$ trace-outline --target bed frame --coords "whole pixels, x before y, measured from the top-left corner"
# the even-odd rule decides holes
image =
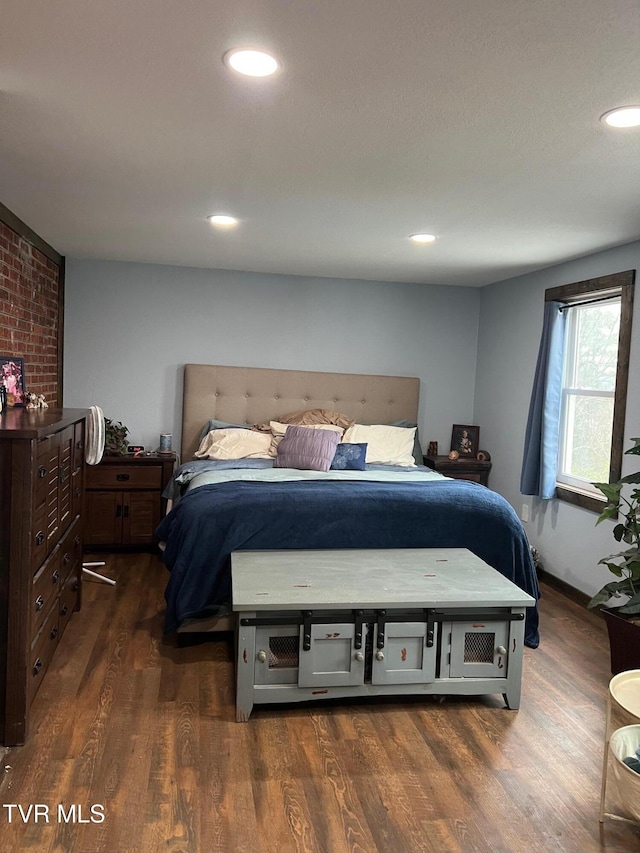
[[[186,364],[184,370],[182,432],[181,448],[183,462],[194,457],[201,431],[206,421],[213,418],[234,423],[262,423],[298,411],[315,408],[335,409],[360,423],[390,423],[402,419],[417,423],[420,380],[416,378],[365,374],[347,374],[193,364]]]
[[[185,364],[184,371],[181,456],[183,462],[193,459],[202,429],[209,419],[248,424],[261,423],[298,411],[315,408],[326,408],[338,411],[360,423],[390,423],[402,419],[417,423],[420,378],[362,374],[348,374],[196,364]],[[233,629],[235,619],[230,615],[204,620],[196,620],[180,627],[179,633],[228,631]]]

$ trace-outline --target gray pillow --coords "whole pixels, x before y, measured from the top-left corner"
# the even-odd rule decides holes
[[[287,429],[285,434],[278,444],[277,453],[273,466],[308,470],[328,471],[334,458],[337,446],[340,440],[340,433],[333,430],[313,429],[307,427],[290,425]]]
[[[410,428],[416,427],[414,443],[412,454],[417,465],[424,466],[423,452],[422,450],[418,432],[417,424],[411,423],[405,419],[402,419],[391,424],[391,426]]]
[[[216,429],[237,428],[252,429],[251,425],[245,424],[241,424],[229,423],[221,420],[211,419],[204,426],[200,434],[199,443],[201,443],[204,437],[211,431]]]

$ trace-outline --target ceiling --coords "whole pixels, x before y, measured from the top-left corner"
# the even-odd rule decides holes
[[[600,123],[599,116],[613,107],[640,103],[640,6],[637,0],[111,0],[3,0],[0,30],[0,201],[62,254],[68,256],[301,275],[455,285],[480,286],[640,238],[640,129],[615,131]],[[253,79],[237,76],[221,63],[226,50],[245,45],[272,51],[283,64],[275,78]],[[216,231],[205,219],[211,213],[231,213],[241,220],[234,230]],[[438,236],[432,245],[414,245],[407,236],[424,230]]]

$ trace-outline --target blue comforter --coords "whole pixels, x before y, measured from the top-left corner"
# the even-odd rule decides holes
[[[165,544],[163,560],[171,575],[166,589],[165,632],[175,631],[185,619],[223,612],[230,599],[230,554],[236,550],[466,547],[537,600],[540,594],[526,534],[514,510],[500,495],[482,486],[463,480],[445,479],[427,483],[342,482],[334,481],[272,483],[234,482],[202,486],[187,493],[158,526],[157,535]],[[526,609],[525,644],[535,648],[539,644],[537,606]]]

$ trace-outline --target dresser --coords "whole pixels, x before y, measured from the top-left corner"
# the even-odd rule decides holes
[[[81,599],[85,421],[88,411],[83,409],[39,409],[11,408],[0,414],[0,510],[3,516],[0,531],[0,741],[8,746],[24,743],[28,732],[29,710],[73,611],[80,609]]]
[[[161,519],[166,503],[161,494],[172,476],[176,460],[175,453],[153,455],[104,456],[98,465],[86,467],[86,517],[84,543],[87,548],[109,547],[122,548],[147,547],[155,542],[154,532]]]

